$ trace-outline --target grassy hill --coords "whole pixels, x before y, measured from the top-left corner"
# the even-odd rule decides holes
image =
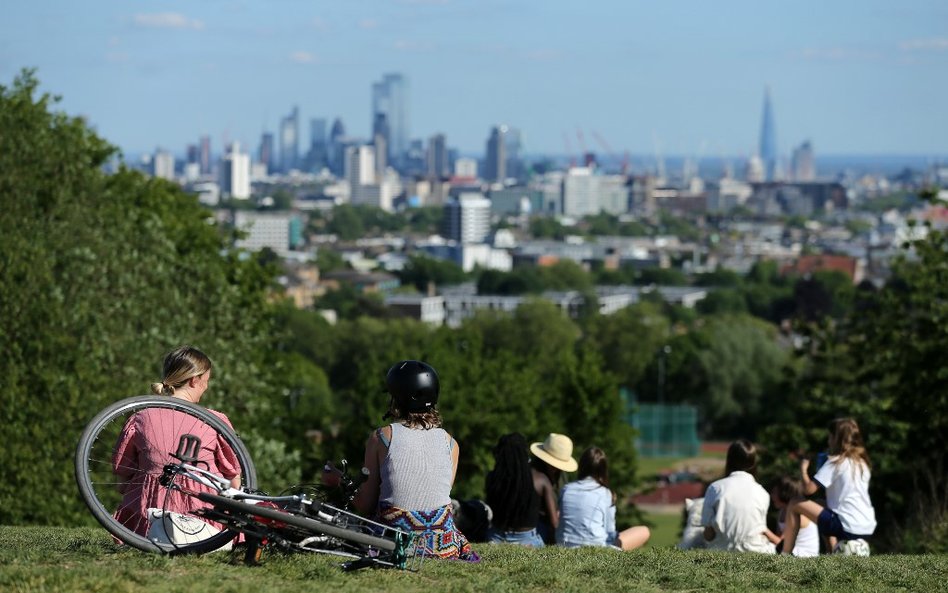
[[[620,591],[828,591],[849,593],[895,591],[943,591],[948,574],[948,556],[879,556],[860,558],[833,556],[809,559],[703,552],[682,552],[667,548],[655,548],[629,553],[600,549],[569,550],[554,548],[531,550],[509,546],[478,545],[484,562],[477,565],[454,562],[425,561],[418,573],[372,570],[343,574],[335,558],[311,555],[267,556],[263,565],[251,568],[235,562],[228,553],[191,557],[167,558],[116,547],[101,528],[0,527],[0,590],[18,592],[119,591],[156,593],[186,591],[190,593],[219,592],[263,593],[310,591],[357,592],[379,591],[428,592],[435,589],[454,592],[475,591],[519,592]]]

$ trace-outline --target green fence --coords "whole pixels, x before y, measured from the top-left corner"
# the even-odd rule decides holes
[[[698,455],[700,448],[700,441],[697,435],[697,407],[688,405],[646,404],[637,402],[634,396],[624,392],[628,406],[627,420],[638,432],[636,443],[638,454],[643,457],[689,457]]]

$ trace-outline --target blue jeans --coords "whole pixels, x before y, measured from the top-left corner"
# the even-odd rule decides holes
[[[537,548],[544,547],[544,543],[538,534],[536,529],[520,532],[511,531],[503,532],[491,528],[488,532],[488,541],[492,543],[507,543]]]

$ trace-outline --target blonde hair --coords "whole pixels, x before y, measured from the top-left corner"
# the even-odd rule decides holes
[[[211,370],[212,366],[211,360],[201,351],[191,346],[184,345],[168,353],[165,357],[163,363],[163,377],[161,382],[152,383],[151,388],[154,393],[160,395],[173,395],[177,389],[185,385],[191,378],[199,376]]]
[[[857,422],[852,418],[836,418],[830,424],[829,429],[830,435],[829,454],[841,458],[847,458],[858,464],[864,464],[866,468],[871,468],[870,460]]]

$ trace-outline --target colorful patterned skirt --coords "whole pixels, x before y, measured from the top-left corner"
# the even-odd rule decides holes
[[[380,507],[379,518],[382,523],[414,534],[425,542],[425,555],[443,559],[458,559],[471,562],[480,562],[480,557],[472,549],[466,537],[456,528],[450,504],[431,511],[410,511],[392,506]]]

